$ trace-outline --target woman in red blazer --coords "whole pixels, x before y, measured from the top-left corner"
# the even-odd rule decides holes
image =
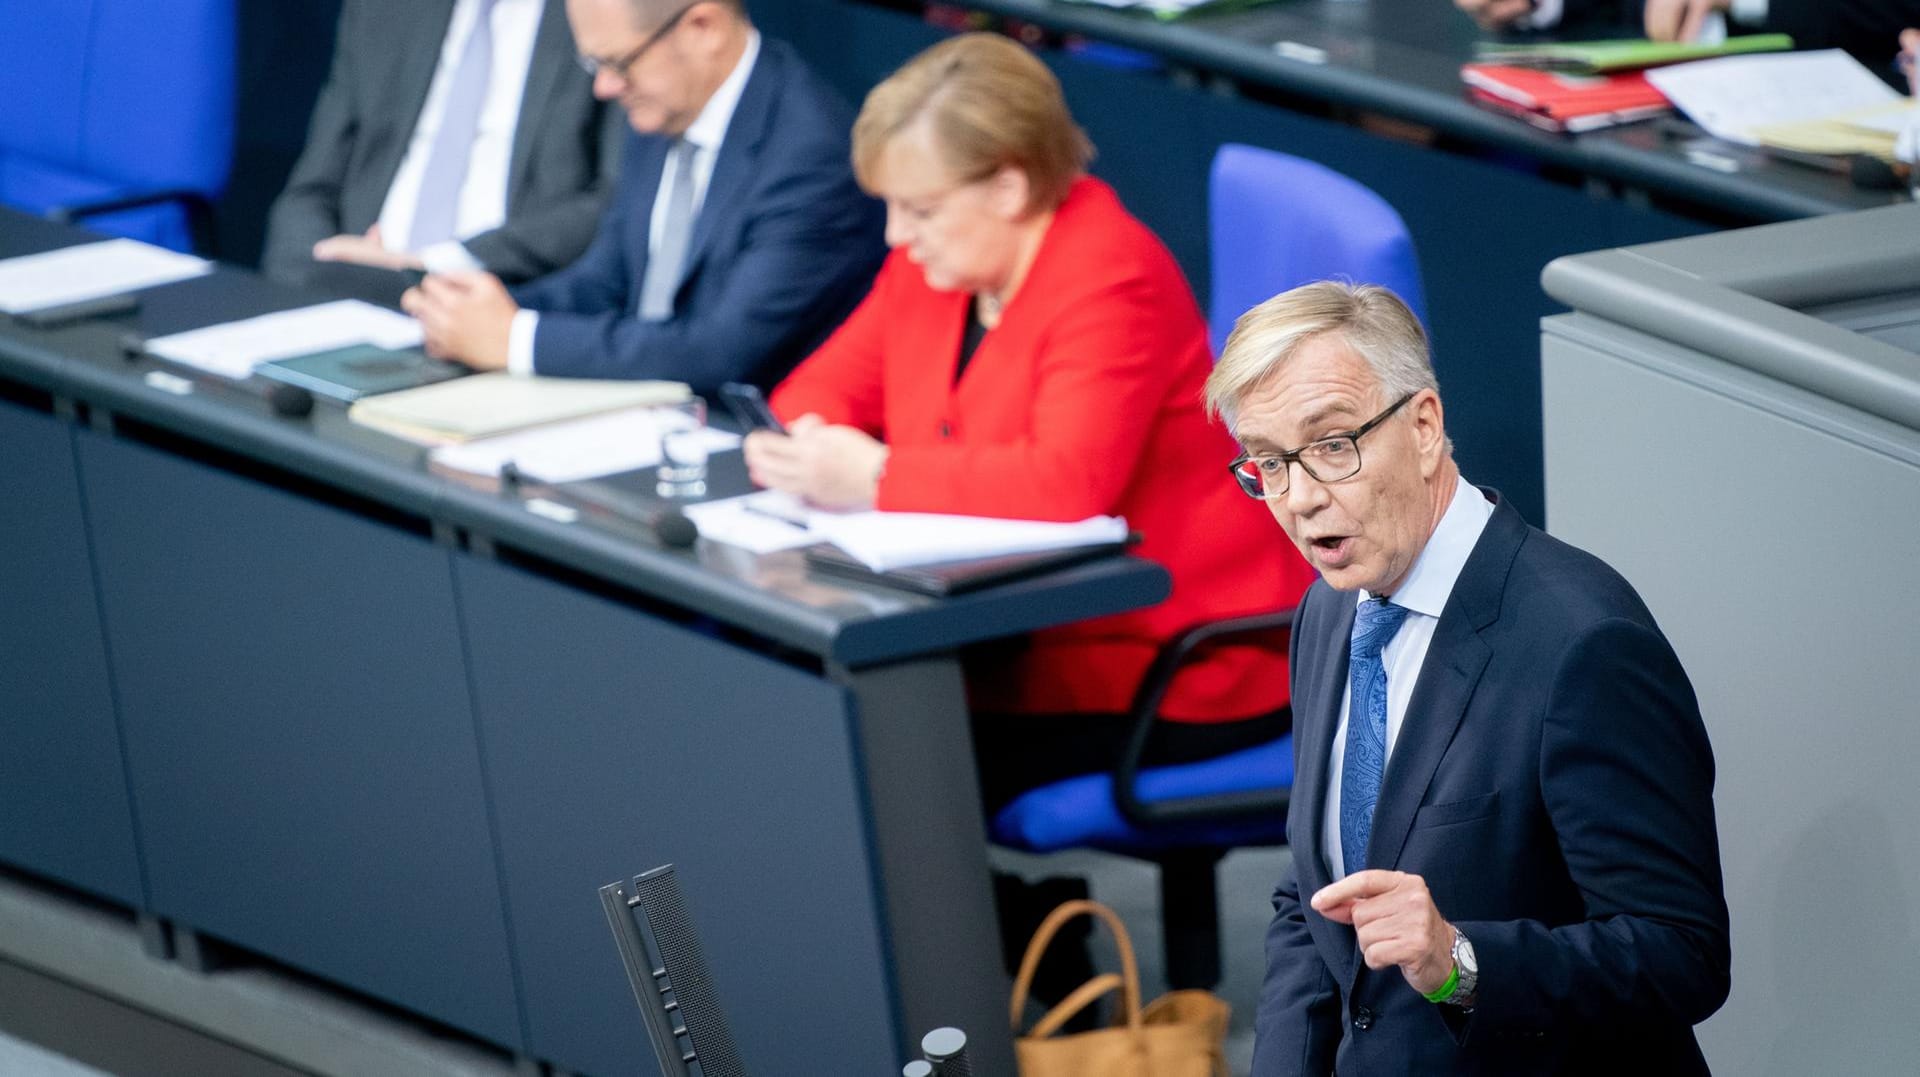
[[[1211,365],[1202,315],[1172,257],[1105,184],[1083,174],[1092,149],[1071,119],[1052,75],[1022,47],[984,33],[950,39],[912,61],[870,94],[854,132],[856,170],[864,187],[887,200],[890,255],[867,297],[839,330],[774,392],[772,406],[790,425],[791,437],[756,432],[746,445],[754,480],[825,505],[1065,521],[1116,513],[1144,537],[1138,552],[1168,567],[1172,596],[1155,607],[1034,633],[1020,648],[968,666],[976,728],[990,809],[1018,790],[1058,777],[1112,767],[1126,732],[1118,720],[1160,644],[1194,623],[1294,606],[1313,575],[1289,544],[1275,540],[1269,514],[1235,488],[1226,468],[1237,447],[1203,412],[1201,389]],[[1194,758],[1266,740],[1284,731],[1287,678],[1284,653],[1271,648],[1225,648],[1189,666],[1166,697],[1158,758]]]

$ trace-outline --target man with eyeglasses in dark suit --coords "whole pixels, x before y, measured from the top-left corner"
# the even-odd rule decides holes
[[[405,308],[423,322],[429,351],[480,369],[594,378],[662,378],[688,382],[704,394],[731,380],[772,384],[827,334],[863,295],[883,255],[881,207],[856,188],[849,159],[850,111],[785,44],[760,37],[737,0],[568,0],[569,19],[598,97],[619,102],[632,126],[620,190],[591,248],[573,265],[511,292],[486,274],[433,275],[405,296]]]

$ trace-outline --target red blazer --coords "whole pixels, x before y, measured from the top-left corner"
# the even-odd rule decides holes
[[[1008,664],[970,671],[971,703],[982,712],[1123,712],[1160,643],[1197,622],[1294,606],[1314,577],[1265,508],[1236,489],[1225,467],[1237,450],[1228,433],[1205,419],[1201,393],[1211,362],[1203,318],[1172,256],[1103,182],[1088,178],[1077,181],[1057,213],[1022,287],[981,343],[957,385],[953,379],[970,299],[964,292],[935,292],[901,250],[891,253],[867,297],[844,324],[775,391],[770,403],[786,419],[811,412],[868,431],[892,448],[876,502],[881,509],[1069,521],[1099,514],[1120,514],[1145,538],[1138,551],[1170,570],[1171,597],[1151,608],[1041,631]],[[1176,682],[1162,710],[1170,718],[1203,722],[1255,716],[1287,703],[1285,654],[1242,646],[1196,662]]]

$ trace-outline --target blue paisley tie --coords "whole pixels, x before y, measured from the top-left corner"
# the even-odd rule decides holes
[[[1340,810],[1340,831],[1344,872],[1351,875],[1366,866],[1367,852],[1387,754],[1387,679],[1381,656],[1384,647],[1395,635],[1409,610],[1378,598],[1360,603],[1350,641],[1349,666],[1350,702],[1343,768]]]

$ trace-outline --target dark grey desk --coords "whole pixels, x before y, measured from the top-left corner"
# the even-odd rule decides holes
[[[42,332],[0,323],[0,607],[0,859],[190,931],[228,941],[565,1069],[602,1075],[646,1072],[642,1031],[596,899],[597,886],[661,862],[676,861],[746,1063],[759,1073],[893,1073],[921,1031],[946,1023],[966,1026],[995,1070],[1010,1066],[1001,974],[956,649],[971,642],[1150,604],[1167,592],[1163,569],[1125,557],[945,602],[809,578],[796,554],[753,557],[704,543],[691,552],[660,550],[618,519],[555,523],[500,491],[428,473],[419,449],[357,428],[325,404],[310,421],[275,418],[257,397],[208,383],[178,397],[142,380],[151,363],[121,359],[119,341],[286,306],[300,297],[227,270],[150,292],[127,322]],[[63,245],[77,233],[4,214],[0,257]]]
[[[1170,24],[1052,0],[962,0],[944,5],[1016,20],[1052,33],[1135,50],[1160,62],[1160,71],[1131,71],[1067,49],[1042,53],[1061,79],[1071,108],[1100,151],[1093,167],[1168,244],[1205,301],[1209,280],[1206,197],[1209,162],[1220,143],[1246,142],[1317,160],[1374,188],[1403,215],[1419,250],[1428,301],[1428,321],[1458,457],[1474,481],[1498,487],[1532,520],[1544,521],[1537,322],[1560,309],[1539,287],[1540,269],[1565,254],[1687,236],[1722,227],[1886,205],[1894,196],[1854,189],[1843,178],[1717,144],[1713,159],[1736,168],[1731,174],[1691,162],[1680,145],[1646,124],[1574,138],[1551,135],[1474,107],[1465,98],[1457,73],[1479,32],[1448,0],[1292,0]],[[852,100],[945,32],[924,24],[919,0],[790,0],[758,6],[754,17],[768,32],[789,39]],[[1291,58],[1274,48],[1281,41],[1322,53],[1322,62]]]

